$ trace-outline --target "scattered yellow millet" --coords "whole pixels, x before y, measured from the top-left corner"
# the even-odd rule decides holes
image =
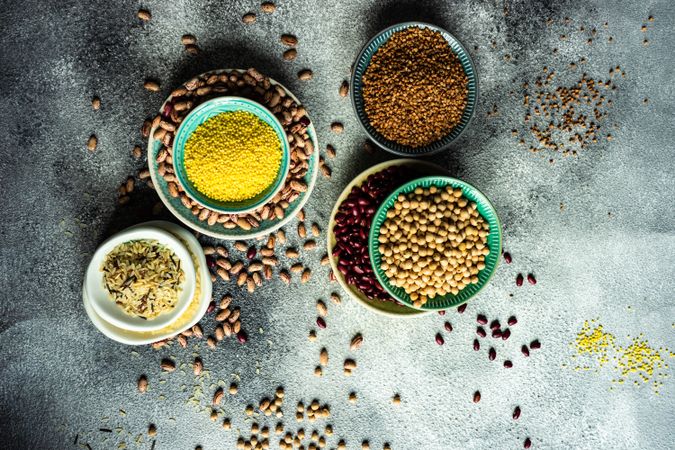
[[[254,197],[271,185],[277,177],[282,157],[281,143],[273,128],[251,113],[242,111],[222,113],[210,118],[198,127],[188,139],[185,145],[184,163],[187,177],[201,193],[215,200],[224,201],[243,201]]]
[[[633,385],[640,386],[640,381],[651,384],[654,391],[657,395],[660,387],[664,383],[658,379],[664,379],[669,377],[667,371],[670,367],[664,360],[666,356],[675,357],[674,353],[662,347],[658,349],[652,348],[642,334],[634,339],[627,347],[617,346],[615,336],[604,331],[602,324],[595,325],[596,320],[586,321],[577,335],[575,340],[569,344],[575,351],[573,359],[588,357],[597,365],[584,364],[578,364],[573,368],[577,371],[594,369],[597,371],[612,359],[616,363],[612,369],[618,373],[619,377],[611,381],[622,386],[632,376],[639,378],[633,380]]]

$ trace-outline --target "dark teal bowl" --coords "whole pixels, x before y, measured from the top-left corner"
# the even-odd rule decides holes
[[[369,138],[382,148],[394,154],[404,156],[424,156],[436,153],[448,148],[453,141],[459,137],[469,124],[474,114],[476,107],[478,92],[478,82],[473,61],[464,47],[455,37],[445,30],[434,25],[422,22],[406,22],[389,27],[378,34],[363,48],[354,64],[351,81],[351,100],[358,119]],[[381,46],[385,44],[393,34],[412,27],[425,28],[440,32],[459,59],[468,79],[468,92],[467,105],[464,111],[459,124],[454,128],[445,137],[426,146],[414,148],[402,145],[387,139],[371,126],[365,111],[362,93],[362,79],[373,56]]]

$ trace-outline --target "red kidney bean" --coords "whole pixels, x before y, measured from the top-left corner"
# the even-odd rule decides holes
[[[206,258],[207,266],[211,269],[215,269],[216,265],[216,259],[212,257],[208,257]]]
[[[508,369],[513,367],[513,363],[509,360],[505,360],[503,364],[505,368],[507,368]]]
[[[435,341],[438,345],[442,345],[444,344],[444,340],[441,334],[439,333],[437,333],[435,337]]]
[[[529,349],[527,345],[523,345],[521,348],[521,351],[525,357],[529,357],[530,355]]]
[[[496,356],[496,350],[492,347],[489,349],[488,358],[491,361],[495,360]]]
[[[244,330],[240,330],[236,335],[238,341],[243,344],[243,343],[247,342],[247,338],[248,338],[246,333]]]
[[[479,351],[480,349],[480,343],[478,339],[474,339],[473,343],[473,347],[474,351]]]
[[[524,440],[523,446],[525,449],[529,449],[531,446],[531,441],[529,437]]]
[[[475,391],[475,392],[473,396],[473,402],[476,403],[480,402],[481,398],[481,395],[479,391]]]
[[[513,326],[518,323],[517,318],[514,316],[512,316],[508,319],[507,323],[509,326]]]
[[[400,185],[417,177],[417,173],[401,166],[394,166],[371,175],[358,187],[354,187],[347,197],[341,204],[335,217],[336,225],[333,230],[335,235],[336,243],[331,252],[338,260],[338,270],[344,277],[347,283],[356,287],[368,298],[394,302],[395,301],[382,287],[375,277],[372,268],[368,248],[368,237],[372,220],[376,211],[387,196]]]
[[[486,337],[486,333],[483,327],[478,326],[476,330],[476,334],[483,338]]]
[[[251,260],[256,257],[257,251],[255,247],[251,247],[247,250],[247,254],[246,255],[249,260]]]
[[[504,252],[503,255],[504,259],[507,264],[510,264],[512,262],[512,258],[509,252]]]
[[[513,412],[512,416],[514,420],[518,420],[521,414],[521,410],[519,406],[516,406]]]
[[[533,340],[530,344],[530,348],[534,350],[541,348],[541,343],[537,340]]]
[[[496,319],[492,321],[489,326],[491,330],[499,329],[500,328],[500,324],[499,320]]]
[[[501,338],[504,340],[508,340],[511,334],[510,329],[509,330],[508,328],[504,330],[503,329]]]
[[[520,273],[519,273],[516,278],[516,285],[519,287],[523,285],[523,275]]]
[[[499,329],[494,329],[492,332],[492,337],[498,339],[502,337],[502,331]]]
[[[327,325],[324,319],[323,318],[319,316],[318,318],[317,316],[316,322],[317,326],[322,329],[325,329]]]
[[[536,285],[537,281],[533,274],[532,275],[531,273],[527,275],[527,281],[532,285]]]
[[[444,316],[446,313],[446,311],[445,310],[442,310],[438,311],[438,313],[440,316]]]
[[[208,308],[207,306],[206,314],[209,314],[215,310],[215,301],[211,301],[209,304]]]
[[[467,307],[467,305],[466,303],[461,305],[457,308],[457,312],[460,314],[464,313]]]
[[[452,332],[453,330],[452,324],[451,323],[446,321],[444,324],[444,327],[447,332]]]
[[[484,325],[488,323],[487,317],[485,315],[481,314],[479,314],[476,320],[478,324]]]

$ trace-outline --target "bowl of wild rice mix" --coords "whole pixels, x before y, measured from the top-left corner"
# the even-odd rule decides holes
[[[406,22],[389,27],[378,34],[362,49],[354,64],[351,82],[351,97],[353,106],[362,126],[371,139],[380,147],[394,154],[405,156],[419,156],[432,154],[448,148],[468,126],[476,107],[478,84],[474,65],[467,51],[455,37],[437,26],[421,22]]]
[[[86,273],[85,289],[93,310],[104,320],[118,327],[132,331],[150,331],[157,330],[169,325],[182,315],[188,307],[194,294],[196,283],[195,267],[189,252],[185,245],[172,234],[160,229],[151,227],[136,227],[119,233],[111,237],[100,246],[93,256]]]

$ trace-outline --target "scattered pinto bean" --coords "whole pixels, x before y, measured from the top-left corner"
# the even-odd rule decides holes
[[[532,275],[531,273],[527,275],[527,281],[532,285],[536,285],[537,281],[533,274]]]
[[[442,345],[444,344],[444,340],[441,334],[439,333],[437,333],[435,337],[435,341],[438,345]]]
[[[520,273],[519,273],[516,278],[516,286],[520,287],[521,286],[523,285],[523,275]]]

